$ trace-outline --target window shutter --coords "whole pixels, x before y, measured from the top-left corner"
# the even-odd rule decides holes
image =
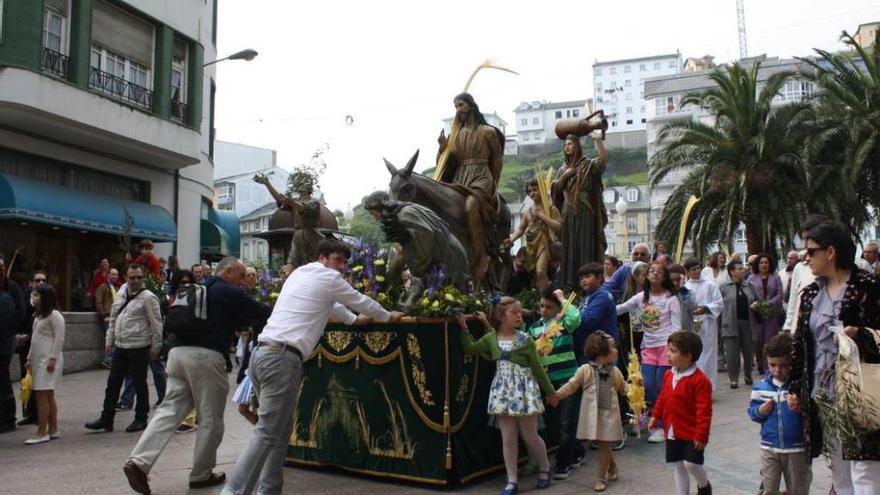
[[[68,0],[45,0],[44,4],[46,8],[50,9],[60,14],[67,19],[68,15]]]
[[[145,20],[136,17],[103,1],[98,0],[93,4],[92,37],[93,43],[133,61],[148,68],[152,68],[153,42],[154,26]]]

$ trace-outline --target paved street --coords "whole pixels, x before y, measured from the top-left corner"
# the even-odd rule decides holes
[[[138,435],[124,433],[124,428],[132,418],[132,412],[119,413],[114,433],[88,433],[81,425],[97,417],[107,374],[104,369],[65,376],[58,398],[62,439],[38,446],[24,446],[23,441],[34,433],[32,427],[21,428],[16,432],[0,436],[0,492],[19,495],[72,494],[131,494],[121,468]],[[731,390],[723,381],[716,396],[712,435],[707,453],[707,468],[717,494],[755,494],[758,486],[758,426],[750,422],[745,412],[748,389]],[[626,448],[615,454],[620,466],[621,480],[610,484],[608,493],[672,493],[672,473],[663,462],[663,445],[652,445],[642,440],[631,439]],[[395,482],[382,483],[338,471],[322,471],[288,468],[285,472],[285,493],[332,494],[431,494],[439,491]],[[187,493],[187,477],[195,434],[174,436],[151,475],[152,492],[161,495]],[[226,413],[226,433],[218,454],[218,470],[229,471],[252,428],[237,413],[231,401]],[[592,493],[595,457],[591,455],[584,467],[577,470],[569,480],[555,483],[545,494]],[[494,494],[500,491],[503,475],[499,474],[458,491],[472,494]],[[829,486],[828,470],[821,461],[814,464],[813,494],[827,493]],[[521,480],[522,492],[534,492],[534,477]],[[192,491],[204,495],[219,493],[219,489]]]

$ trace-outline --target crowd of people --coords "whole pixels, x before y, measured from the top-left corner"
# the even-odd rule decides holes
[[[501,433],[507,478],[502,494],[518,493],[518,437],[526,441],[539,490],[567,477],[584,462],[588,446],[598,450],[594,491],[603,491],[622,476],[614,457],[634,428],[648,426],[648,443],[664,443],[676,493],[689,493],[692,479],[700,494],[712,493],[704,465],[719,370],[725,370],[734,390],[741,382],[754,388],[742,411],[760,425],[762,493],[778,493],[783,479],[789,493],[808,493],[811,477],[810,463],[824,448],[829,452],[835,493],[869,494],[880,481],[880,430],[866,429],[855,446],[824,429],[822,405],[839,393],[834,371],[840,338],[852,338],[865,362],[880,364],[880,286],[874,273],[880,266],[876,242],[866,243],[858,260],[854,241],[846,226],[812,215],[800,231],[806,249],[788,253],[780,270],[772,254],[759,253],[743,258],[715,252],[704,262],[692,256],[675,265],[661,246],[635,245],[626,264],[612,257],[583,265],[578,272],[581,303],[573,305],[554,276],[560,269],[558,245],[543,254],[547,269],[539,278],[532,271],[539,265],[516,256],[507,294],[494,304],[490,315],[458,316],[464,351],[489,356],[498,362],[487,405]],[[94,275],[92,297],[106,327],[106,351],[110,368],[100,418],[85,425],[90,430],[113,432],[116,411],[134,406],[134,420],[125,431],[143,432],[123,469],[133,490],[149,494],[148,474],[174,432],[198,429],[189,484],[192,489],[226,483],[223,494],[280,492],[283,464],[293,419],[290,414],[302,383],[303,361],[315,348],[329,319],[356,325],[401,318],[352,288],[344,277],[351,250],[339,240],[325,240],[319,244],[317,261],[300,266],[285,281],[274,310],[253,298],[256,272],[233,257],[223,259],[212,269],[199,264],[182,271],[173,257],[168,264],[154,256],[149,241],[140,244],[141,253],[120,272],[103,259]],[[25,406],[23,424],[37,424],[28,446],[60,438],[55,390],[63,372],[64,319],[46,273],[37,271],[25,291],[5,276],[5,260],[0,259],[0,432],[15,429],[16,406],[7,369],[16,351],[32,380],[33,403]],[[239,386],[233,398],[242,415],[256,427],[228,479],[215,469],[217,449],[223,438],[223,413],[229,392],[230,345],[238,341]],[[632,353],[639,362],[648,409],[644,417],[633,417],[627,394]],[[538,428],[542,414],[559,426],[559,451],[552,466]],[[544,286],[535,315],[525,314],[516,294],[538,285]],[[158,399],[150,404],[147,371],[152,371]],[[159,295],[144,286],[148,274],[161,282]],[[182,330],[171,322],[182,314],[191,318]],[[478,340],[471,336],[477,322],[483,334]]]

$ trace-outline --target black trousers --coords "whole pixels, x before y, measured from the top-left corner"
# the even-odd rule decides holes
[[[120,396],[125,377],[130,371],[137,399],[135,410],[135,420],[146,422],[149,412],[149,395],[147,383],[147,372],[149,368],[150,346],[130,349],[116,347],[113,353],[111,367],[107,382],[103,407],[102,417],[112,421],[115,415],[115,408]]]
[[[2,354],[0,357],[0,426],[4,426],[15,425],[16,417],[16,407],[15,396],[12,387],[9,369],[12,358],[12,354]]]

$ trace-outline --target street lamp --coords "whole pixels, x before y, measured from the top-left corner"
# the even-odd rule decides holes
[[[628,228],[625,215],[626,215],[628,208],[628,204],[622,196],[621,196],[615,205],[617,213],[620,217],[624,236],[623,249],[623,257],[625,258],[627,254],[628,244]]]
[[[202,66],[205,67],[222,61],[229,60],[241,60],[250,61],[254,59],[258,54],[257,50],[249,49],[245,49],[240,51],[223,58],[218,59],[207,63]]]

